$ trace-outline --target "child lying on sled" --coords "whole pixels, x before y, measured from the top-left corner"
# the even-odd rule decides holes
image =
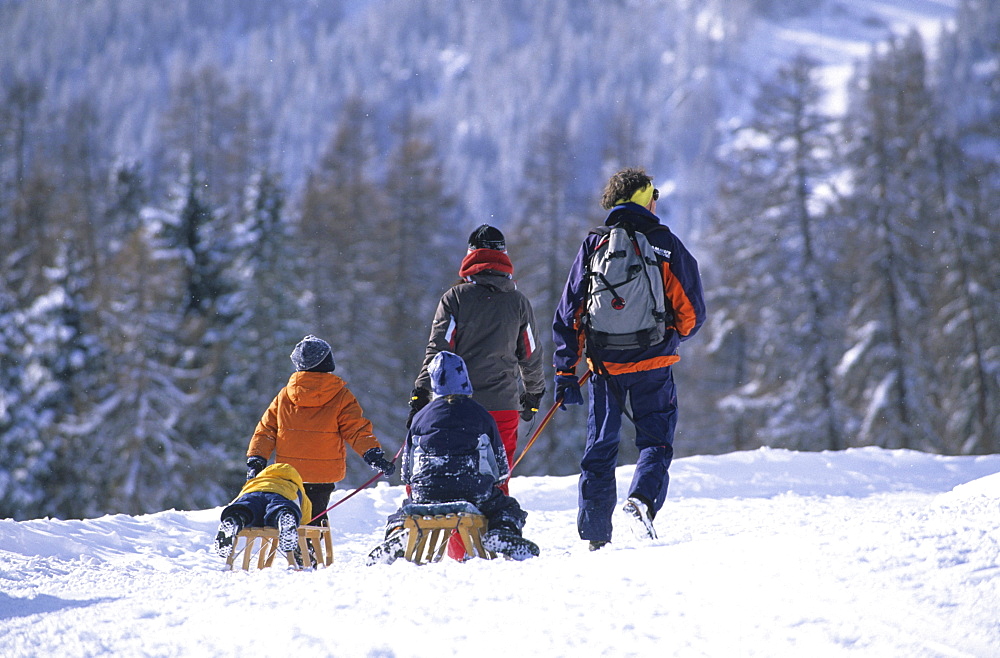
[[[236,536],[244,527],[274,527],[278,529],[278,549],[283,552],[294,551],[298,545],[298,525],[303,518],[307,520],[312,519],[312,507],[297,469],[288,464],[276,463],[265,468],[256,476],[248,480],[241,490],[239,496],[223,509],[214,547],[217,554],[226,559],[232,552]]]
[[[433,396],[432,401],[414,415],[403,450],[401,476],[409,495],[402,505],[465,501],[474,505],[487,519],[488,529],[483,538],[483,548],[512,559],[522,560],[539,555],[538,546],[521,536],[526,514],[514,498],[503,493],[497,486],[509,478],[509,469],[506,453],[495,422],[487,410],[471,398],[472,390],[464,360],[454,353],[443,351],[435,356],[428,368]],[[367,564],[390,564],[403,555],[406,543],[406,533],[403,527],[405,515],[402,507],[387,520],[385,541],[369,554]]]

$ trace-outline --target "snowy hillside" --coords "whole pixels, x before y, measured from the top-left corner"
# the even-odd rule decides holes
[[[132,3],[98,0],[88,3],[0,3],[0,74],[45,81],[45,111],[55,113],[84,98],[95,105],[107,143],[116,154],[134,158],[163,149],[162,114],[177,100],[176,81],[207,66],[218,67],[230,84],[259,92],[265,122],[274,128],[269,157],[288,183],[296,188],[319,159],[349,96],[362,97],[380,123],[378,138],[384,143],[392,117],[407,108],[433,118],[437,140],[451,176],[459,178],[470,214],[505,221],[530,176],[524,170],[543,134],[555,132],[573,148],[572,173],[565,178],[588,200],[604,175],[595,177],[592,168],[607,155],[610,117],[637,122],[635,137],[648,143],[635,153],[661,180],[676,178],[679,196],[703,197],[707,183],[700,170],[716,138],[714,123],[740,110],[765,78],[800,52],[825,64],[834,104],[842,102],[842,86],[854,65],[866,57],[873,45],[916,28],[929,38],[954,17],[958,0],[801,0],[680,3],[564,0],[485,2],[391,0],[309,3],[295,1]],[[685,222],[688,214],[677,209],[674,221]]]
[[[72,521],[0,521],[0,653],[4,656],[190,656],[194,655],[425,656],[462,655],[493,656],[997,656],[1000,647],[1000,456],[948,457],[870,448],[836,453],[798,453],[769,450],[678,460],[672,469],[672,493],[657,524],[661,539],[642,545],[628,535],[618,518],[613,546],[594,554],[575,536],[576,478],[516,477],[510,488],[530,514],[525,534],[542,545],[543,555],[526,563],[474,561],[466,564],[363,566],[363,556],[381,535],[382,520],[401,499],[402,488],[384,484],[358,495],[333,512],[336,564],[319,572],[226,573],[208,547],[216,526],[218,509]],[[632,467],[619,468],[619,494],[623,496]]]
[[[893,35],[900,38],[912,30],[918,31],[932,52],[935,48],[941,29],[953,22],[958,0],[833,0],[816,3],[812,10],[785,15],[778,11],[776,16],[760,21],[747,43],[746,51],[754,55],[751,61],[758,77],[766,77],[767,72],[788,61],[798,53],[805,53],[822,64],[828,97],[827,109],[833,114],[842,114],[846,108],[847,83],[857,64],[866,60],[875,44]],[[779,8],[783,3],[774,3]]]

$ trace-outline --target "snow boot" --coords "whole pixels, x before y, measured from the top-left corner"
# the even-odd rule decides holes
[[[214,545],[215,552],[221,557],[228,559],[233,550],[235,539],[241,529],[241,525],[237,519],[233,517],[226,517],[220,524],[215,540]]]
[[[539,555],[539,547],[533,542],[503,529],[493,529],[484,534],[482,538],[483,547],[489,551],[500,554],[510,560],[522,561]]]
[[[589,549],[591,552],[600,550],[610,543],[609,541],[595,540],[589,541]]]
[[[632,530],[636,537],[642,539],[658,539],[653,524],[653,520],[650,514],[648,505],[642,500],[634,496],[628,498],[624,504],[622,509],[630,519]]]
[[[375,564],[383,564],[387,565],[391,564],[404,555],[408,539],[409,532],[400,526],[389,531],[384,542],[374,548],[369,554],[365,561],[366,566],[371,566]]]
[[[297,522],[294,515],[290,512],[281,512],[278,517],[277,525],[278,533],[278,549],[283,553],[295,550],[298,546],[298,541]]]

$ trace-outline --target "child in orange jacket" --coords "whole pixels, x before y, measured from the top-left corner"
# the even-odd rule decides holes
[[[379,442],[372,432],[372,423],[364,417],[362,408],[343,380],[333,373],[335,365],[330,344],[314,335],[307,335],[295,347],[290,356],[296,370],[290,377],[287,385],[277,394],[260,420],[248,447],[247,456],[248,480],[263,470],[272,454],[276,454],[275,461],[292,465],[301,475],[307,495],[315,512],[324,512],[336,483],[346,476],[346,445],[350,445],[372,468],[388,476],[394,473],[395,465],[387,460]],[[327,518],[324,514],[313,523],[321,524]]]

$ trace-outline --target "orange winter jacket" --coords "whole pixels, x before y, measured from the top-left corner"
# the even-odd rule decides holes
[[[373,433],[371,422],[364,417],[361,406],[340,377],[331,373],[300,371],[292,374],[287,384],[276,396],[259,422],[249,445],[247,456],[258,456],[268,460],[276,451],[275,461],[292,465],[300,474],[304,482],[325,483],[341,481],[346,475],[346,443],[362,456],[370,448],[381,447]]]

